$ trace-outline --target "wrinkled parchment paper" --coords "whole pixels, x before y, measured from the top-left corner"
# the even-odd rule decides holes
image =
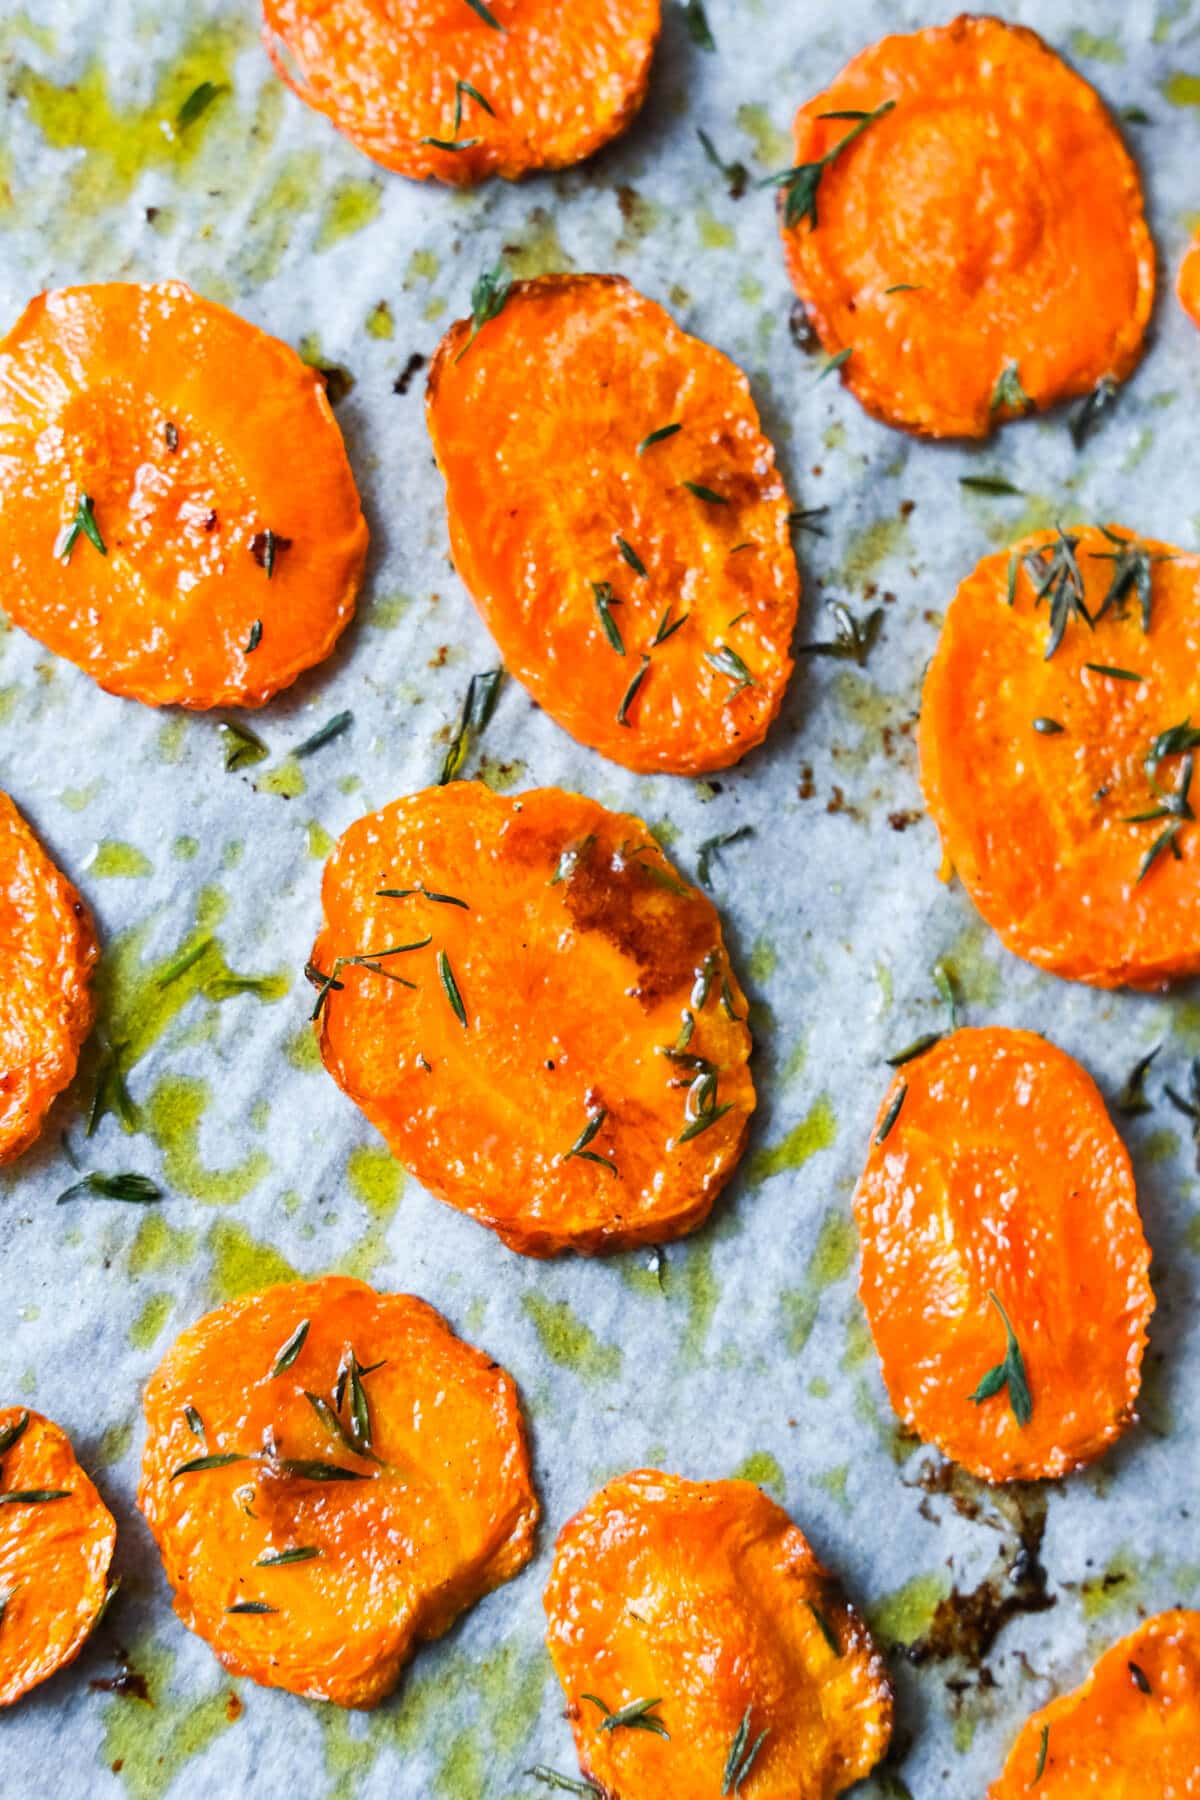
[[[1200,200],[1200,8],[1190,0],[1093,0],[1015,0],[1009,15],[1039,28],[1118,106],[1142,106],[1151,122],[1126,128],[1141,163],[1165,278],[1150,355],[1081,455],[1060,417],[1011,426],[983,450],[919,445],[871,421],[794,339],[771,195],[751,188],[737,201],[700,149],[697,126],[754,179],[787,163],[791,111],[873,36],[950,17],[907,0],[708,0],[718,55],[697,48],[672,3],[646,109],[626,139],[583,170],[463,195],[385,175],[282,90],[258,46],[251,0],[1,0],[0,317],[4,330],[35,291],[80,279],[181,277],[354,380],[338,407],[373,534],[360,617],[333,658],[255,719],[271,760],[227,775],[215,718],[158,713],[110,696],[15,630],[0,637],[0,777],[95,908],[105,945],[103,1035],[129,1044],[141,1131],[127,1137],[111,1116],[84,1139],[96,1044],[40,1145],[0,1179],[0,1392],[63,1423],[119,1520],[120,1597],[90,1648],[0,1723],[0,1790],[11,1800],[53,1787],[62,1800],[242,1794],[525,1800],[530,1763],[577,1768],[542,1636],[541,1589],[557,1527],[609,1474],[650,1462],[697,1477],[747,1473],[783,1500],[894,1649],[900,1757],[864,1793],[980,1796],[1023,1718],[1144,1613],[1200,1595],[1195,1515],[1200,1217],[1189,1127],[1161,1098],[1200,1046],[1196,998],[1107,997],[1041,977],[997,948],[959,888],[939,885],[934,829],[921,813],[911,734],[921,675],[954,584],[991,545],[1056,517],[1114,519],[1194,549],[1200,343],[1167,287]],[[301,968],[317,923],[321,858],[352,819],[434,778],[470,676],[499,660],[447,560],[442,494],[424,429],[420,370],[478,274],[503,254],[514,273],[615,268],[746,367],[798,504],[829,507],[825,535],[800,539],[807,590],[801,637],[828,636],[822,599],[884,607],[884,630],[865,668],[821,658],[801,667],[767,747],[712,783],[629,775],[573,744],[510,682],[471,768],[506,789],[556,782],[644,815],[690,874],[705,838],[752,826],[713,862],[712,886],[754,1007],[760,1104],[748,1157],[708,1228],[663,1256],[534,1264],[419,1191],[314,1061]],[[292,1272],[348,1271],[425,1297],[515,1374],[527,1402],[546,1521],[537,1562],[419,1656],[395,1700],[373,1716],[350,1716],[229,1679],[174,1618],[158,1560],[134,1505],[142,1384],[175,1334],[215,1302]],[[1135,1057],[1162,1040],[1149,1115],[1121,1123],[1135,1160],[1157,1291],[1142,1424],[1092,1472],[1044,1490],[1048,1611],[1013,1617],[979,1667],[920,1653],[939,1599],[1006,1576],[1016,1556],[1015,1511],[965,1483],[966,1509],[917,1483],[933,1454],[899,1444],[857,1300],[849,1196],[884,1079],[881,1056],[944,1021],[930,974],[939,956],[954,967],[970,1018],[1045,1028],[1115,1094]],[[62,1135],[84,1168],[145,1171],[168,1190],[160,1207],[54,1200],[73,1178]],[[345,708],[352,729],[300,764],[288,748]],[[182,100],[205,79],[224,89],[183,137],[171,128]],[[959,488],[967,471],[1004,473],[1027,497],[992,499]],[[215,946],[165,991],[156,978],[170,958],[209,933]],[[221,969],[280,979],[220,1001],[204,993]],[[151,1699],[92,1687],[117,1675],[124,1655]]]

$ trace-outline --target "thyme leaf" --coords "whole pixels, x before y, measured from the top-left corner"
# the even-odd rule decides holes
[[[722,1796],[738,1796],[742,1783],[747,1777],[770,1730],[767,1726],[751,1744],[750,1739],[752,1706],[748,1706],[733,1738],[724,1769],[721,1791]]]
[[[741,656],[729,646],[722,644],[715,651],[705,653],[705,659],[717,672],[726,676],[736,684],[726,698],[726,704],[745,689],[757,685]]]
[[[227,720],[221,722],[218,728],[225,742],[224,767],[227,772],[234,772],[262,761],[270,754],[267,744],[250,728],[235,721]]]
[[[209,1454],[186,1461],[178,1466],[172,1471],[170,1479],[174,1480],[184,1475],[224,1468],[242,1462],[256,1460],[246,1453],[226,1452]]]
[[[934,965],[931,972],[934,985],[939,996],[948,1011],[951,1029],[958,1029],[960,1009],[960,997],[957,979],[952,968],[944,959],[939,959]]]
[[[989,412],[993,414],[1001,410],[1021,414],[1029,412],[1035,404],[1023,388],[1018,365],[1015,361],[1007,364],[995,382],[989,402]]]
[[[0,1494],[0,1505],[10,1504],[31,1505],[50,1503],[70,1496],[73,1490],[49,1489],[26,1489],[22,1490],[11,1490]]]
[[[830,117],[854,117],[855,125],[821,159],[805,164],[801,164],[765,179],[758,185],[780,187],[785,193],[784,222],[789,229],[798,226],[802,219],[807,219],[813,231],[818,227],[818,191],[823,174],[851,144],[873,123],[894,109],[896,102],[890,98],[872,112],[823,116]]]
[[[995,475],[982,474],[959,476],[959,485],[977,493],[995,496],[1006,496],[1021,497],[1023,492],[1005,477]]]
[[[827,359],[821,368],[816,378],[817,383],[821,382],[829,375],[841,369],[849,360],[853,354],[854,346],[847,346],[839,352]]]
[[[143,1174],[129,1172],[112,1175],[92,1171],[62,1192],[55,1201],[58,1206],[86,1195],[94,1195],[100,1198],[137,1204],[149,1204],[163,1199],[163,1189]]]
[[[1133,683],[1141,683],[1145,678],[1141,674],[1118,667],[1090,662],[1086,662],[1083,666],[1092,672],[1111,678]]]
[[[27,1410],[23,1410],[17,1419],[0,1431],[0,1457],[4,1456],[19,1440],[27,1429],[30,1422],[30,1414]]]
[[[1042,1725],[1038,1752],[1033,1779],[1030,1785],[1036,1785],[1041,1779],[1044,1773],[1047,1758],[1050,1728],[1048,1723]]]
[[[881,631],[884,615],[882,608],[875,608],[863,618],[855,617],[843,602],[835,600],[827,604],[834,622],[834,639],[799,645],[799,653],[854,661],[860,668],[864,665]]]
[[[712,1106],[706,1111],[701,1113],[684,1126],[676,1140],[677,1145],[691,1141],[716,1123],[732,1109],[732,1103],[724,1103],[719,1106]]]
[[[617,654],[623,657],[626,653],[622,636],[611,611],[612,605],[620,603],[610,584],[606,582],[591,582],[597,611],[610,646]]]
[[[830,511],[828,505],[812,508],[798,508],[790,510],[788,514],[788,526],[794,531],[805,532],[815,535],[825,535],[823,525],[816,522]]]
[[[684,480],[681,484],[685,489],[695,497],[707,503],[725,506],[729,504],[728,498],[705,485],[688,480]]]
[[[994,1291],[989,1289],[988,1298],[1003,1322],[1006,1335],[1006,1351],[1004,1359],[986,1372],[970,1398],[977,1405],[1007,1389],[1010,1407],[1019,1428],[1024,1428],[1030,1422],[1033,1406],[1022,1353],[1015,1333],[1007,1313]]]
[[[1073,444],[1077,451],[1081,450],[1089,437],[1115,402],[1119,393],[1118,385],[1112,377],[1104,376],[1072,413],[1068,421],[1068,427]]]
[[[1177,840],[1181,829],[1181,822],[1177,820],[1167,826],[1151,844],[1141,859],[1134,885],[1140,885],[1161,855],[1169,849],[1175,861],[1181,861],[1181,852]]]
[[[467,340],[455,358],[455,364],[460,362],[474,343],[483,327],[499,316],[510,296],[512,289],[511,278],[501,263],[491,270],[481,273],[471,290],[471,330]],[[465,0],[468,5],[476,6],[478,0]],[[483,14],[487,10],[480,5],[476,8]],[[489,15],[489,22],[496,23]],[[496,29],[504,29],[497,24]]]
[[[376,897],[401,898],[419,896],[433,903],[450,905],[470,911],[469,904],[460,898],[427,889],[421,885],[409,888],[376,890]]]
[[[439,950],[437,954],[437,968],[447,998],[457,1020],[464,1029],[468,1029],[468,1020],[465,1008],[449,959],[444,950]]]
[[[653,1709],[662,1703],[658,1698],[633,1699],[614,1713],[599,1696],[588,1693],[581,1696],[595,1706],[604,1714],[599,1729],[610,1732],[623,1728],[642,1730],[669,1739],[670,1734],[662,1720],[653,1715]]]
[[[81,493],[78,499],[75,513],[56,553],[62,563],[68,563],[80,535],[84,535],[100,554],[106,556],[107,550],[96,521],[93,500],[87,493]]]
[[[649,654],[643,653],[640,667],[631,680],[622,698],[616,717],[619,724],[627,728],[633,728],[628,717],[628,712],[646,676],[650,662]]]
[[[808,1608],[826,1643],[832,1652],[839,1657],[843,1656],[841,1644],[836,1633],[823,1612],[819,1610],[815,1604],[808,1602]]]
[[[1146,1079],[1152,1065],[1162,1048],[1161,1042],[1135,1063],[1114,1102],[1115,1108],[1125,1116],[1139,1116],[1154,1110],[1145,1090]]]
[[[495,16],[483,0],[464,0],[471,9],[483,22],[499,32],[505,32],[506,28]]]
[[[205,1429],[202,1417],[194,1406],[188,1404],[183,1407],[185,1419],[191,1431],[201,1442],[205,1441]]]
[[[306,1340],[310,1326],[310,1321],[304,1318],[298,1325],[277,1354],[270,1371],[270,1378],[275,1378],[289,1369],[297,1360]]]
[[[591,1152],[588,1148],[603,1126],[608,1116],[607,1109],[603,1108],[591,1115],[574,1143],[564,1156],[564,1160],[579,1159],[597,1163],[609,1169],[614,1176],[619,1173],[615,1162],[596,1153]]]
[[[1034,717],[1033,728],[1041,735],[1055,735],[1064,733],[1065,729],[1062,724],[1052,718],[1044,716]]]
[[[271,1614],[277,1612],[277,1608],[265,1602],[252,1600],[238,1602],[224,1609],[227,1615],[242,1614]]]
[[[668,439],[682,430],[682,422],[674,422],[653,431],[640,441],[636,447],[636,454],[640,457],[644,455],[645,451],[658,443]]]
[[[267,1551],[255,1560],[255,1567],[277,1567],[321,1557],[322,1551],[314,1546],[297,1546],[276,1551]]]
[[[1153,1691],[1149,1679],[1139,1664],[1131,1660],[1127,1663],[1129,1671],[1135,1685],[1143,1695],[1150,1695]]]
[[[731,199],[738,200],[744,196],[750,181],[749,171],[741,161],[735,160],[727,163],[721,157],[708,133],[701,128],[697,128],[697,134],[707,159],[720,173],[727,184],[727,191]]]
[[[250,548],[254,561],[264,570],[268,581],[272,579],[279,556],[292,547],[292,540],[280,535],[269,527],[252,537]]]
[[[684,23],[689,35],[694,43],[703,50],[714,53],[718,48],[709,25],[702,0],[684,0],[683,9]]]
[[[281,1459],[273,1465],[284,1475],[294,1479],[318,1482],[342,1482],[373,1479],[363,1472],[347,1468],[342,1465],[313,1460]]]
[[[672,608],[669,604],[660,620],[651,644],[655,647],[667,641],[686,621],[689,613],[682,613],[677,620],[671,621],[670,616]]]
[[[256,619],[252,624],[247,642],[244,648],[243,654],[251,654],[258,648],[261,642],[263,628],[261,619]]]
[[[493,715],[499,696],[503,670],[499,669],[472,675],[459,722],[445,757],[437,785],[445,785],[458,778],[465,764],[473,742],[482,735]]]
[[[1164,1090],[1170,1103],[1191,1121],[1193,1142],[1196,1148],[1196,1166],[1200,1171],[1200,1058],[1194,1058],[1190,1064],[1186,1099],[1167,1083]]]
[[[224,85],[205,80],[191,91],[179,109],[176,120],[178,130],[185,130],[200,117],[225,90]]]
[[[1079,542],[1078,536],[1066,534],[1058,525],[1055,540],[1027,553],[1023,560],[1034,587],[1035,607],[1048,597],[1050,604],[1050,630],[1044,660],[1050,660],[1060,646],[1068,623],[1076,615],[1092,630],[1094,621],[1086,606],[1084,582],[1075,553]]]
[[[744,839],[754,833],[753,825],[745,824],[731,831],[715,835],[704,840],[699,847],[697,859],[697,872],[699,880],[704,887],[710,886],[710,879],[712,858],[727,846]]]
[[[602,1798],[602,1790],[587,1780],[576,1780],[550,1768],[546,1765],[538,1764],[525,1771],[529,1776],[550,1788],[580,1796],[588,1797],[597,1796]]]
[[[335,715],[314,733],[302,741],[291,753],[297,759],[306,757],[316,752],[348,730],[353,721],[353,712],[346,710]]]
[[[596,839],[594,833],[590,833],[580,839],[568,844],[561,852],[553,875],[548,885],[552,886],[571,879],[579,865],[587,856]]]
[[[631,569],[641,578],[647,578],[647,569],[639,554],[622,535],[617,534],[614,541],[622,557]]]
[[[1124,603],[1131,592],[1136,595],[1139,604],[1143,634],[1150,631],[1152,610],[1152,570],[1155,563],[1174,560],[1169,554],[1152,552],[1136,538],[1120,536],[1102,525],[1100,531],[1115,548],[1111,551],[1094,551],[1089,553],[1093,560],[1108,560],[1114,565],[1110,585],[1095,616],[1096,623],[1113,607],[1118,617],[1124,616]]]
[[[892,1101],[887,1110],[875,1136],[875,1144],[880,1145],[885,1141],[893,1128],[903,1106],[907,1091],[907,1083],[902,1080]]]
[[[929,1032],[919,1037],[892,1055],[885,1059],[888,1066],[894,1068],[900,1067],[922,1055],[940,1041],[944,1034],[940,1032]]]

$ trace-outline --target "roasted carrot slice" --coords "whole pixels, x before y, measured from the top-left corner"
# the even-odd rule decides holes
[[[1103,1795],[1103,1800],[1169,1800],[1195,1794],[1200,1761],[1200,1612],[1174,1609],[1147,1620],[1105,1652],[1082,1685],[1034,1714],[1020,1732],[1000,1778],[989,1787],[989,1800],[1022,1800],[1033,1791],[1037,1800],[1076,1800],[1084,1794]]]
[[[745,1481],[694,1482],[644,1469],[609,1482],[561,1531],[545,1596],[550,1654],[563,1687],[581,1766],[607,1800],[712,1800],[720,1794],[745,1794],[749,1800],[828,1800],[868,1774],[888,1748],[893,1700],[883,1661],[863,1622],[788,1515],[759,1489]]]
[[[1194,322],[1200,327],[1200,234],[1196,235],[1180,267],[1177,290],[1179,300]]]
[[[10,798],[0,791],[0,1053],[0,1165],[15,1159],[37,1139],[52,1101],[73,1079],[81,1047],[91,1028],[95,1007],[90,984],[98,950],[91,914],[78,893],[50,859]]]
[[[801,107],[795,122],[795,168],[782,177],[784,238],[790,274],[826,351],[844,359],[840,378],[874,417],[922,436],[982,437],[1000,421],[1125,378],[1140,358],[1154,293],[1155,267],[1138,174],[1100,97],[1031,31],[990,17],[962,16],[948,26],[885,38],[856,56],[825,91]]]
[[[68,1437],[59,1426],[27,1408],[0,1408],[0,1705],[9,1705],[77,1657],[103,1610],[108,1590],[108,1574],[116,1539],[116,1523],[77,1460]]]
[[[661,23],[661,0],[577,0],[568,8],[554,0],[377,0],[264,0],[264,41],[278,72],[302,100],[322,113],[366,155],[401,174],[468,186],[496,174],[512,180],[530,170],[563,167],[583,160],[622,132],[642,106]]]
[[[854,1203],[861,1243],[860,1293],[893,1406],[907,1426],[973,1473],[990,1481],[1059,1476],[1100,1456],[1133,1419],[1153,1297],[1130,1160],[1091,1078],[1071,1057],[1032,1032],[989,1028],[959,1030],[900,1066],[883,1101]]]
[[[1191,822],[1192,751],[1200,742],[1194,694],[1196,592],[1200,558],[1114,527],[1041,533],[982,561],[957,591],[924,685],[918,738],[925,800],[940,832],[945,860],[1010,950],[1049,971],[1103,987],[1153,987],[1200,970],[1200,834]]]
[[[327,863],[323,883],[324,922],[307,971],[316,988],[317,1029],[325,1066],[429,1191],[494,1229],[509,1246],[530,1255],[614,1250],[676,1238],[702,1223],[742,1152],[754,1103],[746,1003],[725,951],[718,914],[705,896],[681,880],[640,820],[554,788],[504,798],[473,782],[419,792],[351,825]]]
[[[321,377],[284,344],[176,282],[146,286],[117,283],[52,291],[33,300],[0,346],[0,554],[5,570],[4,606],[12,620],[112,692],[156,705],[257,707],[327,655],[352,614],[368,538],[356,489]]]
[[[439,1313],[412,1296],[378,1293],[359,1281],[329,1277],[244,1296],[201,1318],[175,1342],[145,1390],[147,1433],[138,1498],[175,1591],[175,1610],[234,1674],[348,1707],[372,1708],[392,1689],[416,1644],[440,1636],[466,1607],[516,1574],[530,1558],[538,1510],[515,1385],[499,1365],[455,1336]]]
[[[799,585],[789,534],[787,494],[742,373],[719,352],[679,329],[664,311],[617,276],[550,277],[489,289],[490,298],[444,337],[430,372],[427,411],[434,451],[445,479],[452,550],[457,568],[502,650],[506,664],[544,709],[574,736],[630,769],[690,773],[729,766],[762,740],[779,708],[789,676]]]

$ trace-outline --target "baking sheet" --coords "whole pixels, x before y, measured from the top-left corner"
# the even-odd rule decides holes
[[[0,1392],[63,1423],[119,1520],[120,1598],[78,1664],[21,1701],[0,1727],[0,1792],[84,1797],[235,1794],[525,1800],[530,1763],[577,1768],[542,1636],[541,1590],[556,1528],[610,1474],[648,1462],[698,1477],[748,1473],[784,1502],[894,1648],[900,1757],[863,1794],[980,1795],[1024,1717],[1144,1613],[1200,1595],[1195,1523],[1200,1212],[1187,1122],[1163,1107],[1160,1070],[1178,1082],[1200,1041],[1196,995],[1106,997],[1041,977],[999,950],[959,889],[937,883],[935,832],[921,814],[911,733],[922,673],[953,585],[986,549],[1056,517],[1113,519],[1195,549],[1200,538],[1194,447],[1200,341],[1165,291],[1150,354],[1101,432],[1077,455],[1061,417],[1011,426],[986,448],[918,445],[870,420],[795,340],[771,197],[752,188],[736,201],[700,150],[698,125],[754,178],[787,164],[791,111],[873,36],[951,17],[904,0],[706,0],[719,55],[702,53],[672,4],[645,112],[627,138],[583,170],[460,195],[379,172],[277,84],[257,43],[253,0],[4,0],[0,7],[0,319],[5,329],[35,291],[79,279],[181,277],[354,379],[338,408],[374,537],[360,617],[331,661],[254,719],[272,759],[226,775],[216,719],[152,711],[110,696],[15,630],[0,637],[0,777],[94,906],[105,944],[103,1032],[139,1053],[129,1081],[145,1129],[127,1138],[111,1116],[85,1144],[86,1101],[96,1049],[40,1146],[0,1177]],[[507,790],[554,782],[643,814],[689,873],[704,839],[749,824],[755,831],[714,860],[713,890],[754,1009],[760,1106],[747,1159],[707,1229],[654,1258],[529,1263],[408,1181],[313,1058],[301,968],[318,920],[320,859],[354,817],[434,779],[470,676],[498,659],[447,559],[442,494],[423,425],[420,371],[480,271],[503,255],[514,273],[617,269],[747,368],[798,505],[829,507],[825,535],[800,540],[807,589],[801,637],[826,636],[822,600],[884,607],[884,631],[865,668],[819,658],[801,667],[767,746],[712,782],[632,776],[573,744],[510,681],[472,769]],[[545,1522],[537,1562],[418,1656],[396,1699],[372,1716],[350,1716],[229,1679],[174,1618],[156,1554],[134,1505],[142,1384],[176,1333],[215,1302],[294,1271],[351,1273],[424,1296],[515,1374],[531,1417]],[[970,1018],[1045,1028],[1114,1094],[1135,1057],[1162,1039],[1149,1116],[1121,1124],[1134,1156],[1157,1291],[1141,1426],[1091,1472],[1015,1502],[936,1478],[933,1454],[899,1443],[857,1301],[849,1198],[885,1075],[880,1057],[942,1021],[930,970],[940,956],[955,968]],[[1006,9],[1066,51],[1115,106],[1143,106],[1152,123],[1129,128],[1167,276],[1200,204],[1200,9],[1184,0],[1093,0],[1084,30],[1068,0],[1029,0]],[[976,1592],[975,1615],[1009,1595],[1019,1527],[1037,1542],[1051,1607],[1011,1618],[981,1666],[956,1654],[943,1595]],[[170,1191],[160,1208],[54,1201],[72,1177],[61,1133],[87,1168],[144,1170]],[[199,991],[218,957],[233,970],[280,979],[218,1004]],[[166,991],[156,973],[199,932],[219,948]],[[344,708],[353,728],[301,765],[287,749]],[[227,88],[180,142],[169,122],[202,80]],[[961,473],[1003,472],[1027,497],[990,499],[958,488]],[[151,1700],[92,1687],[119,1674],[122,1654]]]

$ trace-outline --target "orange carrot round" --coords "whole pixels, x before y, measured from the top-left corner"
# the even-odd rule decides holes
[[[790,274],[827,352],[844,359],[840,377],[871,414],[904,430],[935,437],[987,435],[997,422],[1125,378],[1139,360],[1155,288],[1154,249],[1145,223],[1140,178],[1102,101],[1034,32],[990,17],[963,16],[947,26],[883,39],[858,55],[823,92],[800,108],[795,124],[795,165],[783,185],[784,238]]]
[[[680,330],[663,310],[616,276],[551,276],[492,289],[493,301],[446,334],[430,372],[427,413],[435,454],[444,475],[453,559],[511,669],[545,710],[576,738],[633,770],[693,773],[729,766],[763,739],[780,706],[790,673],[799,584],[788,528],[788,497],[743,374],[718,351]]]
[[[353,479],[320,377],[287,346],[177,282],[146,286],[117,283],[49,292],[33,300],[0,346],[0,555],[6,571],[4,606],[12,620],[113,692],[154,705],[258,707],[327,654],[352,615],[368,537]]]
[[[756,1487],[744,1481],[695,1482],[642,1469],[609,1482],[561,1531],[545,1596],[550,1653],[563,1688],[582,1770],[608,1800],[712,1800],[719,1794],[744,1794],[748,1800],[829,1800],[867,1775],[886,1751],[891,1731],[892,1697],[884,1663],[864,1623],[787,1514]]]
[[[95,1010],[90,979],[99,953],[91,915],[76,889],[56,868],[8,795],[0,793],[0,939],[6,948],[0,970],[0,1164],[13,1160],[37,1139],[52,1101],[73,1079],[81,1047],[90,1030]]]
[[[988,1789],[988,1800],[1023,1800],[1032,1792],[1038,1800],[1076,1800],[1089,1793],[1107,1800],[1182,1800],[1196,1793],[1200,1769],[1200,1612],[1175,1609],[1150,1618],[1110,1648],[1098,1661],[1084,1683],[1034,1714],[1020,1731],[1001,1776]]]
[[[530,1255],[616,1250],[676,1238],[702,1223],[741,1155],[754,1102],[745,1000],[729,962],[717,913],[707,898],[680,879],[640,820],[554,788],[502,798],[480,784],[461,783],[417,793],[353,824],[327,863],[322,887],[325,919],[307,972],[317,991],[317,1030],[325,1065],[428,1190],[494,1229],[509,1246]]]
[[[989,1028],[959,1030],[899,1067],[881,1106],[854,1203],[861,1244],[860,1293],[893,1406],[908,1427],[973,1473],[992,1482],[1063,1475],[1100,1455],[1133,1419],[1153,1297],[1130,1160],[1092,1080],[1073,1059],[1032,1032]]]
[[[1103,987],[1153,987],[1200,970],[1200,830],[1189,819],[1192,752],[1200,743],[1192,676],[1200,646],[1196,597],[1200,558],[1119,528],[1074,528],[1034,536],[982,561],[954,595],[926,678],[918,736],[923,789],[946,857],[980,911],[1011,951],[1049,971]]]
[[[1177,287],[1178,298],[1195,324],[1200,327],[1200,233],[1198,233],[1185,256],[1180,268]]]
[[[115,1521],[76,1459],[69,1440],[60,1427],[27,1408],[0,1408],[0,1706],[11,1704],[78,1656],[104,1608],[116,1535]]]
[[[579,162],[622,133],[643,104],[661,23],[661,0],[576,0],[567,10],[556,0],[395,0],[264,0],[264,41],[278,72],[294,91],[376,162],[411,177],[468,186],[495,174],[512,180],[531,170],[560,168]]]
[[[175,1342],[145,1390],[147,1433],[138,1498],[174,1588],[176,1612],[234,1674],[348,1707],[372,1708],[392,1689],[416,1644],[441,1636],[464,1609],[517,1573],[529,1559],[538,1512],[516,1387],[499,1365],[455,1336],[441,1316],[418,1298],[376,1292],[359,1281],[329,1277],[241,1297],[201,1319]]]

